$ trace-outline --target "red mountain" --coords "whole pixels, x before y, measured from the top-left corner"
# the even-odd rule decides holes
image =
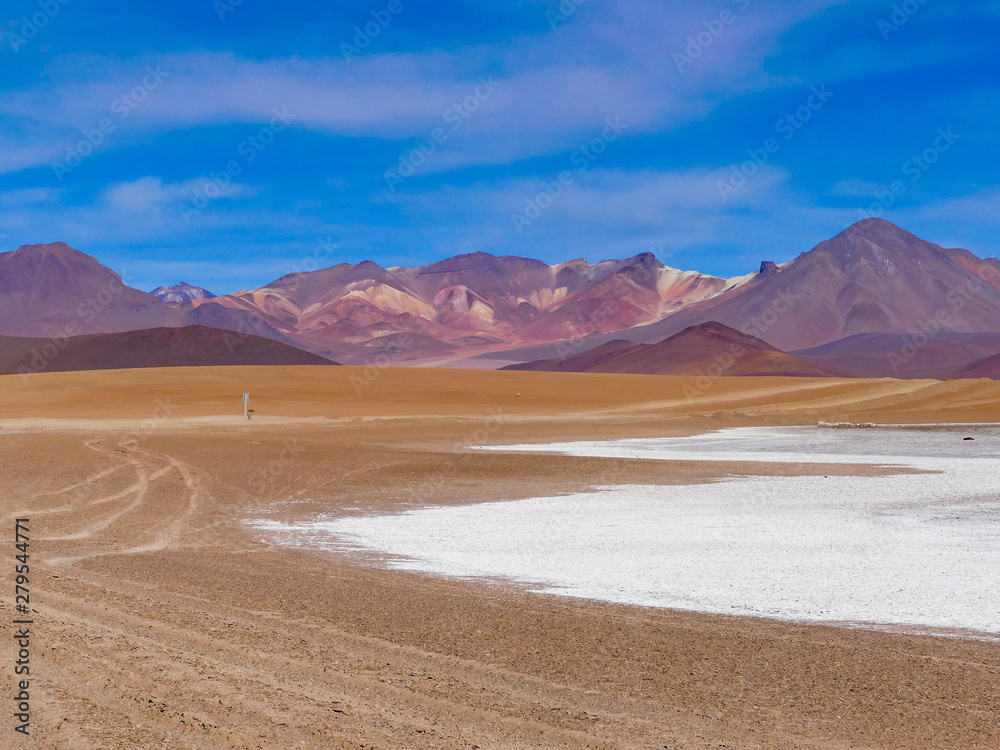
[[[89,256],[74,250],[63,242],[44,245],[25,245],[15,251],[0,254],[0,334],[22,336],[76,335],[90,333],[124,331],[179,323],[178,314],[151,295],[124,285],[120,276]]]
[[[559,358],[509,366],[502,369],[541,371],[620,373],[665,375],[734,376],[842,376],[840,372],[781,351],[760,340],[715,322],[710,322],[690,327],[657,344],[635,344],[625,341],[613,341],[588,351]]]
[[[593,332],[614,332],[656,320],[685,305],[717,295],[732,284],[724,280],[662,266],[649,252],[624,260],[591,264],[580,260],[554,266],[524,258],[477,253],[459,256],[422,267],[385,269],[374,263],[344,264],[313,272],[287,275],[264,287],[206,300],[192,300],[193,311],[211,303],[258,314],[276,329],[322,349],[332,350],[344,362],[362,362],[379,353],[389,353],[400,363],[416,359],[466,357],[473,353],[562,340]]]
[[[696,323],[714,320],[764,340],[788,352],[814,347],[860,333],[912,334],[936,323],[944,333],[991,333],[1000,331],[1000,271],[995,260],[984,261],[965,250],[945,248],[923,240],[884,220],[867,218],[770,273],[760,273],[755,280],[701,302],[695,302],[679,312],[654,323],[634,328],[621,337],[636,342],[654,342]],[[599,343],[612,337],[604,336],[593,343]]]
[[[61,242],[42,245],[26,245],[13,252],[0,253],[0,334],[8,336],[63,338],[88,334],[120,332],[162,327],[180,327],[188,325],[201,325],[274,339],[290,346],[300,344],[248,312],[213,304],[211,299],[199,300],[205,304],[197,308],[182,310],[165,304],[155,296],[125,285],[119,275],[92,257],[76,250]]]
[[[948,376],[951,372],[997,352],[988,334],[1000,333],[1000,261],[926,242],[884,220],[870,219],[858,223],[785,264],[762,263],[757,273],[729,280],[664,267],[649,253],[591,264],[581,259],[555,265],[525,258],[474,253],[415,268],[384,268],[370,261],[284,276],[261,288],[215,297],[187,283],[156,290],[164,300],[124,285],[116,273],[62,243],[28,246],[0,255],[0,335],[46,337],[196,325],[255,334],[346,363],[454,364],[474,358],[481,364],[564,358],[567,351],[577,353],[622,340],[632,343],[658,343],[690,327],[714,321],[771,344],[781,352],[803,352],[830,369],[855,374],[909,377]],[[904,362],[888,363],[894,350],[925,334],[928,338]],[[590,356],[603,357],[610,352],[602,348]]]
[[[156,367],[215,366],[226,365],[332,365],[336,363],[318,356],[269,339],[199,326],[180,328],[159,328],[118,333],[85,335],[56,340],[0,336],[0,374]]]

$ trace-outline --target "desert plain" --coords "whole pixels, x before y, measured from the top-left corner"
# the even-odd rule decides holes
[[[621,375],[305,366],[189,368],[52,373],[0,377],[0,502],[12,571],[14,518],[31,518],[32,735],[15,737],[8,709],[3,746],[47,748],[823,748],[994,748],[1000,745],[1000,644],[989,637],[933,635],[642,607],[534,593],[514,582],[455,579],[393,569],[374,556],[278,545],[247,521],[398,512],[428,505],[456,505],[578,492],[605,485],[686,485],[713,482],[723,475],[882,475],[895,469],[870,465],[666,461],[490,451],[489,445],[692,435],[722,428],[845,422],[986,424],[1000,422],[1000,383],[988,380],[910,381],[819,378],[694,378]],[[4,638],[0,656],[12,688],[13,639]],[[250,391],[253,420],[244,420],[240,393]],[[3,621],[14,619],[10,597],[3,598]]]

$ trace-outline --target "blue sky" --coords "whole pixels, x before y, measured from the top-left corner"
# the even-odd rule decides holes
[[[422,264],[468,251],[523,255],[555,263],[581,257],[593,261],[651,251],[665,264],[725,276],[747,273],[763,259],[786,261],[866,215],[880,215],[930,240],[988,256],[1000,255],[1000,155],[998,151],[1000,0],[878,2],[865,0],[654,2],[650,0],[394,0],[270,3],[259,0],[202,0],[159,3],[15,0],[0,14],[0,63],[0,250],[60,239],[112,266],[140,289],[185,280],[221,293],[261,285],[290,271],[371,259],[385,266]]]

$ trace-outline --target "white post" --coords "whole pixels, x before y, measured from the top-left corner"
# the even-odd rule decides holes
[[[243,393],[244,413],[245,419],[249,419],[248,407],[249,399],[249,393]]]

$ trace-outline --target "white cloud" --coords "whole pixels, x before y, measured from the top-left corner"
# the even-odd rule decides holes
[[[934,201],[919,210],[921,216],[928,219],[954,219],[958,217],[966,221],[984,223],[995,227],[1000,225],[1000,186],[994,186],[974,193],[956,198]]]
[[[692,1],[672,3],[669,12],[650,0],[621,1],[584,7],[570,22],[546,34],[457,50],[375,55],[353,58],[247,60],[226,52],[187,52],[120,62],[94,56],[59,60],[50,65],[51,86],[9,93],[0,100],[0,114],[31,126],[33,138],[10,141],[14,155],[6,169],[48,164],[84,131],[107,117],[136,133],[231,123],[267,124],[275,108],[286,108],[295,118],[293,126],[343,136],[406,139],[424,137],[442,122],[444,113],[474,93],[482,76],[493,70],[500,86],[446,146],[447,155],[434,163],[434,168],[512,161],[574,147],[574,140],[598,129],[607,117],[621,116],[637,132],[669,128],[702,116],[726,98],[792,82],[767,76],[762,65],[787,29],[843,0],[821,0],[773,5],[733,3],[737,16],[691,63],[679,71],[673,53],[685,54],[690,39],[718,21],[719,12]],[[163,79],[134,103],[129,94],[148,80],[150,67]],[[106,148],[128,139],[114,138]]]
[[[18,209],[29,206],[58,203],[62,191],[52,188],[27,188],[0,192],[0,208],[7,209]]]
[[[98,197],[98,203],[103,204],[114,210],[146,214],[151,211],[158,211],[185,202],[191,202],[198,192],[204,190],[209,181],[204,178],[197,178],[183,183],[165,184],[157,177],[147,176],[131,182],[117,183],[107,186]],[[216,185],[219,198],[235,199],[251,197],[257,192],[252,186],[231,182],[225,185]]]
[[[662,259],[715,246],[725,249],[709,260],[710,270],[729,275],[749,271],[762,259],[785,261],[826,239],[855,221],[850,210],[816,208],[789,187],[787,171],[767,164],[727,201],[722,200],[717,183],[729,177],[729,170],[709,168],[685,170],[644,170],[633,172],[611,169],[593,169],[577,175],[575,181],[518,232],[511,214],[526,216],[526,203],[544,192],[543,181],[520,179],[395,196],[394,200],[411,220],[410,234],[419,236],[423,226],[431,228],[441,256],[473,251],[502,252],[541,258],[553,262],[582,256],[594,261],[652,251]],[[703,262],[686,256],[676,263],[686,270]],[[774,217],[782,216],[780,239],[775,241]]]
[[[63,202],[64,192],[56,189],[30,189],[0,192],[0,222],[7,233],[21,237],[25,243],[40,241],[39,237],[89,243],[153,241],[185,234],[191,229],[180,211],[181,203],[191,204],[196,190],[203,190],[206,180],[202,177],[180,183],[164,183],[159,177],[147,176],[133,181],[108,185],[95,198],[91,204],[67,205]],[[254,196],[257,191],[253,186],[231,183],[220,189],[219,197],[195,218],[201,230],[246,228],[256,226],[277,226],[284,222],[308,222],[317,220],[277,216],[272,212],[234,208],[234,201]]]

